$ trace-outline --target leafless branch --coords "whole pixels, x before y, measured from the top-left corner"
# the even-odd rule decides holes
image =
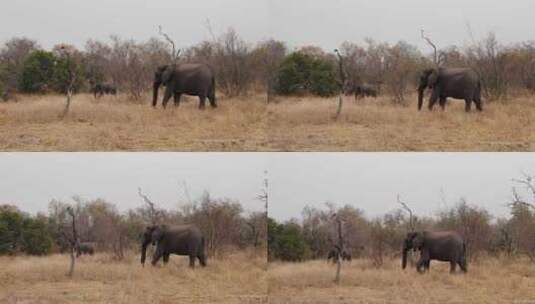
[[[421,29],[421,38],[423,39],[433,48],[434,52],[434,63],[438,68],[439,64],[439,61],[437,48],[430,38],[425,35],[425,30],[423,29]]]
[[[409,229],[412,233],[414,231],[413,214],[413,213],[412,209],[409,208],[407,204],[400,199],[400,195],[398,193],[397,199],[398,203],[402,206],[403,209],[409,213]]]
[[[149,208],[151,220],[151,224],[154,225],[156,224],[156,214],[155,205],[147,196],[143,194],[141,189],[142,188],[138,187],[138,193],[139,195],[148,206]]]
[[[169,35],[163,31],[163,29],[161,25],[159,25],[159,34],[163,36],[168,43],[172,46],[172,56],[173,62],[176,64],[178,62],[181,50],[177,50],[175,42],[171,39]]]

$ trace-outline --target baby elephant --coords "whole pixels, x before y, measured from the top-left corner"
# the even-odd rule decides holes
[[[356,101],[357,100],[361,98],[370,97],[376,98],[378,95],[378,90],[373,87],[369,85],[365,84],[352,84],[354,85],[349,85],[346,89],[346,94],[349,95],[354,95]]]
[[[336,247],[329,251],[328,256],[328,260],[332,260],[333,264],[334,262],[335,264],[338,259],[338,252],[340,251]],[[341,257],[343,261],[351,261],[352,259],[351,253],[345,250],[343,250],[341,254]]]
[[[77,253],[76,256],[79,257],[79,256],[84,254],[89,255],[93,255],[95,251],[94,247],[95,249],[94,243],[87,242],[84,242],[80,243],[77,249]]]
[[[117,93],[117,89],[114,85],[108,84],[99,83],[94,86],[91,90],[91,91],[94,95],[95,98],[99,98],[103,95],[116,95]]]

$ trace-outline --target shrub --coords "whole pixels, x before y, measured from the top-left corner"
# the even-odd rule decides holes
[[[296,94],[303,91],[324,97],[331,96],[337,93],[339,87],[336,80],[336,75],[335,68],[332,62],[320,57],[316,57],[300,52],[295,52],[287,56],[282,63],[277,73],[277,81],[276,92],[283,95],[289,95]]]
[[[19,83],[21,91],[29,93],[44,92],[52,82],[54,74],[54,66],[56,62],[55,56],[50,52],[39,50],[32,52],[24,62]]]

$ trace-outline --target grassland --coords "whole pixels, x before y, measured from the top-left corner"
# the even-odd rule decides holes
[[[70,261],[68,255],[56,255],[45,257],[0,257],[0,303],[12,304],[49,303],[129,303],[267,303],[267,278],[265,253],[239,252],[217,259],[210,259],[207,268],[189,269],[187,258],[174,256],[166,267],[141,266],[137,255],[131,254],[123,261],[115,261],[105,254],[81,257],[77,263],[74,276],[71,280],[66,275]]]
[[[451,101],[446,111],[417,112],[415,102],[417,96],[408,96],[408,106],[395,106],[385,97],[354,102],[350,97],[346,97],[341,117],[336,122],[333,118],[337,102],[336,98],[297,97],[293,98],[279,97],[277,101],[266,106],[264,95],[227,99],[221,97],[219,110],[197,111],[197,101],[192,98],[178,108],[154,109],[148,105],[149,95],[140,103],[134,103],[124,96],[103,98],[97,101],[88,95],[76,95],[70,113],[64,120],[58,117],[64,107],[64,96],[19,96],[19,102],[0,103],[0,150],[5,151],[396,151],[535,151],[535,96],[520,96],[504,102],[486,104],[484,113],[465,113],[463,102]]]
[[[460,274],[449,275],[449,263],[432,262],[430,273],[420,275],[413,269],[401,270],[400,260],[390,260],[377,269],[370,260],[355,260],[343,266],[340,285],[336,285],[333,281],[335,273],[335,266],[325,261],[313,261],[302,263],[269,263],[269,293],[270,303],[305,303],[309,304],[322,303],[390,303],[394,304],[409,303],[443,304],[454,303],[535,303],[535,264],[526,260],[514,260],[486,258],[474,263],[469,264],[469,272],[465,275]]]

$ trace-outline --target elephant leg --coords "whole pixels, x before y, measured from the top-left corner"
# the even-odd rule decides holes
[[[198,256],[199,262],[202,267],[205,267],[206,265],[206,257],[204,253],[203,253]]]
[[[158,246],[156,251],[153,256],[152,260],[152,264],[153,266],[156,265],[160,258],[162,257],[163,253],[163,249],[159,246]]]
[[[474,98],[474,102],[478,111],[481,112],[483,111],[482,103],[481,100],[476,98],[475,100]]]
[[[439,96],[437,92],[435,91],[434,90],[429,100],[429,110],[432,111],[438,99],[438,95]]]
[[[467,267],[466,260],[463,256],[458,263],[461,269],[464,273],[467,273]]]
[[[163,101],[163,107],[166,108],[167,104],[170,99],[174,94],[173,89],[172,91],[171,86],[173,85],[169,84],[166,89]]]
[[[195,265],[195,261],[196,257],[192,255],[190,255],[189,258],[189,266],[192,268],[194,268]]]
[[[443,112],[444,111],[445,111],[446,104],[447,102],[447,98],[445,97],[441,97],[439,101],[439,104]]]
[[[199,109],[203,110],[204,108],[205,110],[205,106],[206,96],[202,95],[200,95],[199,98],[200,103],[199,104]]]
[[[218,107],[217,104],[215,95],[212,94],[208,96],[209,101],[212,108],[216,108]]]
[[[457,262],[455,261],[451,261],[450,264],[450,273],[452,273],[452,274],[456,272],[456,270]]]
[[[470,112],[471,111],[471,107],[472,101],[471,99],[466,99],[465,102],[465,110],[466,112]]]
[[[167,253],[163,255],[163,263],[166,264],[170,261],[169,260],[170,255],[171,254]]]
[[[181,93],[175,93],[174,96],[174,105],[178,107],[180,103],[181,95]]]

